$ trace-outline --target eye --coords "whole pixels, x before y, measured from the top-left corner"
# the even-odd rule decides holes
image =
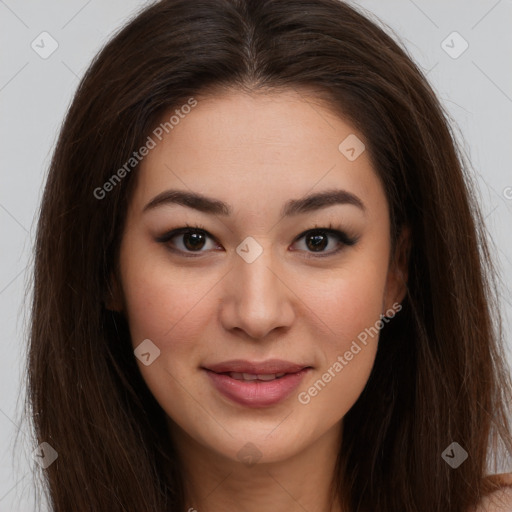
[[[296,242],[304,239],[303,247],[306,252],[303,256],[307,258],[324,257],[336,254],[342,250],[344,246],[352,246],[357,242],[357,238],[351,237],[343,231],[335,229],[330,224],[329,227],[317,227],[307,230],[297,237]],[[333,246],[333,249],[327,252],[324,250]]]
[[[304,238],[304,257],[309,258],[325,257],[333,255],[341,251],[344,246],[352,246],[357,242],[357,238],[348,236],[344,231],[338,229],[334,229],[332,225],[328,227],[316,227],[305,231],[295,239],[294,245]],[[191,226],[187,224],[188,226],[173,230],[157,238],[156,241],[165,244],[172,251],[188,257],[194,257],[199,256],[204,252],[211,250],[215,250],[215,245],[211,242],[215,239],[200,225]],[[332,250],[326,252],[325,249],[334,246]],[[208,247],[208,240],[210,240],[210,247]]]
[[[176,229],[169,232],[156,239],[159,242],[166,244],[172,251],[186,254],[186,256],[197,256],[189,253],[206,252],[201,250],[205,247],[208,238],[212,239],[212,237],[205,231],[203,226],[191,226],[187,224],[187,226],[182,228]],[[172,242],[175,238],[177,242]],[[205,249],[213,249],[208,247]]]

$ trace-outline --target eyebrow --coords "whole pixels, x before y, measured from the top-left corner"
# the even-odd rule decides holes
[[[159,194],[155,197],[144,207],[143,212],[149,211],[161,206],[171,204],[177,204],[197,210],[204,213],[223,216],[229,216],[233,211],[231,206],[224,202],[198,193],[174,189],[170,189]],[[308,195],[302,198],[288,201],[283,207],[281,211],[281,217],[293,216],[314,211],[334,205],[340,204],[344,204],[356,206],[364,212],[366,211],[364,204],[357,196],[345,190],[338,189],[334,189]]]

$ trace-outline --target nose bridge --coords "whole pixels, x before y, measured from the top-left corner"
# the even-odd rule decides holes
[[[270,247],[268,248],[254,261],[249,263],[243,260],[237,262],[234,269],[242,286],[243,298],[250,300],[262,301],[265,303],[275,299],[277,294],[277,284],[278,279],[275,271],[270,270],[275,267]]]
[[[277,301],[279,279],[277,278],[275,270],[271,271],[275,264],[272,248],[269,242],[265,243],[261,240],[258,242],[251,238],[241,243],[237,250],[240,257],[238,261],[236,261],[234,270],[240,283],[240,303],[247,303],[254,310],[267,308],[268,309]]]
[[[283,282],[283,276],[269,242],[247,239],[237,247],[237,255],[235,259],[228,293],[231,312],[227,326],[241,328],[254,337],[261,337],[274,328],[280,326],[288,325],[292,320],[293,313],[289,298],[289,291]]]

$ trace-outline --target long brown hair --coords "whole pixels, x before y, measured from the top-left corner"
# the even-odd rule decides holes
[[[28,405],[38,443],[49,442],[59,457],[43,473],[54,512],[186,510],[180,466],[166,428],[164,412],[148,390],[135,363],[126,317],[106,309],[112,274],[117,272],[118,253],[127,207],[136,182],[137,165],[100,198],[95,194],[146,140],[164,113],[217,88],[247,91],[308,88],[361,131],[368,142],[368,150],[389,199],[393,243],[405,225],[411,230],[407,295],[401,313],[381,330],[376,363],[363,393],[344,418],[343,438],[332,486],[352,512],[466,512],[485,493],[483,479],[498,448],[512,450],[508,409],[511,397],[510,377],[506,369],[493,268],[482,220],[463,156],[458,150],[445,112],[418,67],[389,35],[354,8],[336,0],[163,0],[141,11],[98,54],[81,81],[63,125],[51,164],[41,206],[36,242],[28,367]],[[440,455],[454,441],[465,449],[469,457],[455,470]]]

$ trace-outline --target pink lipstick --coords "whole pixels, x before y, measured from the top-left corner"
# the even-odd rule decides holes
[[[253,362],[241,360],[233,360],[203,367],[215,388],[226,397],[239,404],[251,407],[267,407],[278,403],[286,399],[299,385],[312,366],[304,364],[299,364],[276,359],[259,362]]]

